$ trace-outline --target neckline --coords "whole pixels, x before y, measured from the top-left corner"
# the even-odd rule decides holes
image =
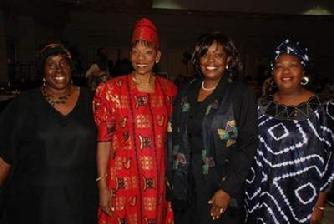
[[[44,97],[40,90],[39,89],[39,94],[41,98],[41,99],[48,107],[49,108],[55,113],[59,116],[63,118],[66,118],[70,116],[75,112],[77,108],[80,104],[81,99],[82,95],[82,92],[81,87],[77,86],[75,87],[78,88],[78,96],[76,100],[75,104],[71,110],[68,113],[64,114],[59,111],[55,108],[49,103],[47,101]]]
[[[130,73],[127,78],[128,78],[128,81],[130,84],[131,89],[134,89],[138,94],[145,95],[151,95],[156,93],[157,91],[157,81],[158,77],[157,75],[153,75],[154,77],[153,76],[154,81],[153,79],[154,85],[153,92],[150,92],[140,91],[134,81],[133,79],[132,81],[132,73]]]
[[[324,98],[316,94],[312,96],[306,101],[302,102],[297,105],[286,105],[280,104],[277,102],[273,100],[273,96],[269,96],[261,98],[260,97],[259,104],[259,109],[261,113],[268,115],[275,118],[279,120],[295,120],[300,121],[305,120],[311,117],[313,114],[321,105],[325,100]]]

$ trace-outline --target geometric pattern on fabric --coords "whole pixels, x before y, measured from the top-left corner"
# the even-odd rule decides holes
[[[247,223],[273,223],[277,224],[288,223],[309,223],[319,192],[326,190],[334,178],[334,160],[333,156],[334,148],[334,102],[324,102],[319,104],[314,111],[302,120],[293,120],[290,116],[288,121],[276,117],[263,111],[260,104],[258,121],[259,129],[259,133],[258,137],[259,141],[258,150],[248,177],[246,181],[245,204],[247,212]]]
[[[166,157],[166,145],[167,125],[168,119],[171,113],[172,102],[176,94],[176,88],[171,82],[159,76],[155,77],[155,88],[153,93],[140,92],[132,79],[132,74],[111,79],[97,88],[94,100],[94,113],[98,131],[98,141],[111,142],[112,148],[114,152],[108,162],[108,170],[107,183],[108,187],[113,194],[110,202],[115,206],[115,210],[111,216],[109,216],[100,210],[98,216],[98,224],[116,224],[120,223],[133,224],[169,224],[173,222],[173,214],[171,208],[170,203],[166,201],[165,179]]]

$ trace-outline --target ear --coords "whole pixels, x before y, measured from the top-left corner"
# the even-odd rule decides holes
[[[158,63],[160,61],[161,57],[161,52],[162,51],[158,50],[157,51],[155,62]]]
[[[228,66],[231,61],[232,59],[232,56],[228,56],[226,60],[226,63]]]

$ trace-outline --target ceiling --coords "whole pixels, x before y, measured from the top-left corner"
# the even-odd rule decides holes
[[[235,0],[231,1],[227,0],[153,0],[1,0],[0,5],[6,9],[28,13],[54,10],[60,9],[65,10],[85,10],[101,12],[123,12],[121,11],[134,12],[151,11],[157,9],[175,10],[184,11],[213,11],[226,12],[245,13],[268,14],[286,14],[299,15],[303,14],[320,15],[334,15],[334,0],[278,0],[254,0],[250,1],[242,0]]]

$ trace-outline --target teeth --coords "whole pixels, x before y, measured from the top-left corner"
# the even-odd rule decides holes
[[[287,77],[281,79],[284,81],[288,81],[292,79],[293,78]]]
[[[146,67],[148,65],[142,64],[137,64],[137,67]]]
[[[63,76],[59,77],[55,77],[56,80],[58,81],[62,81],[66,78]]]
[[[217,68],[214,66],[207,66],[206,69],[209,70],[215,70]]]

